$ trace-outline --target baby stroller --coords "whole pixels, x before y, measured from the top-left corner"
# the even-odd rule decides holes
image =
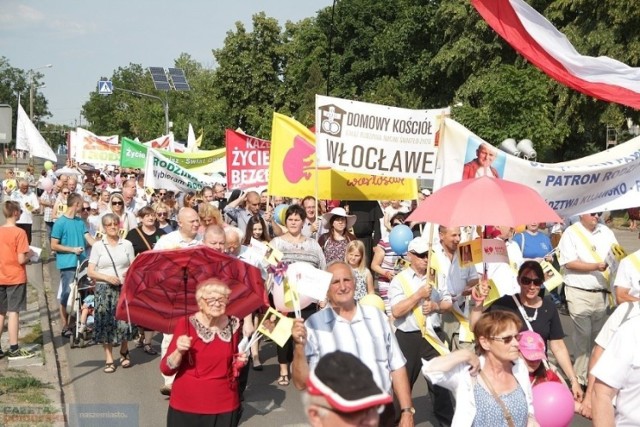
[[[76,272],[75,279],[71,286],[67,309],[69,315],[68,324],[73,326],[72,328],[73,332],[70,345],[72,349],[78,347],[84,348],[91,338],[92,331],[89,327],[89,321],[87,321],[85,329],[81,330],[81,320],[82,316],[83,302],[87,301],[88,297],[92,297],[92,292],[95,286],[93,282],[88,276],[88,258],[78,265]],[[71,321],[75,315],[75,322]]]

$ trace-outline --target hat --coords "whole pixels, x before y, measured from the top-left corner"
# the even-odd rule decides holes
[[[417,237],[410,241],[410,242],[408,246],[408,252],[413,252],[418,254],[422,254],[428,252],[429,248],[428,240],[422,237]]]
[[[525,359],[532,361],[546,360],[545,347],[545,343],[541,336],[537,333],[532,331],[525,331],[520,334],[519,345],[519,349]]]
[[[356,216],[347,214],[344,208],[340,207],[336,207],[329,212],[322,215],[323,217],[323,226],[328,229],[330,220],[334,216],[338,216],[346,218],[346,223],[347,221],[346,228],[347,230],[353,227],[356,221]]]
[[[382,390],[374,381],[372,371],[355,356],[349,353],[338,351],[324,355],[318,362],[314,370],[310,372],[307,382],[307,390],[310,395],[324,397],[331,407],[341,412],[350,413],[361,411],[372,407],[384,405],[392,402],[391,396]]]
[[[90,208],[93,209],[98,209],[98,203],[96,202],[91,202],[90,204]]]
[[[427,189],[421,189],[420,192],[422,194],[425,196],[429,196],[431,195],[431,191]]]

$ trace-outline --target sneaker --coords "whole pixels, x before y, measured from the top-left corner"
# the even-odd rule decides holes
[[[36,353],[22,348],[16,349],[18,350],[8,352],[8,359],[11,360],[18,360],[31,358],[36,356]]]
[[[70,328],[66,327],[63,327],[61,332],[61,336],[64,337],[70,337],[74,334],[73,333]]]
[[[172,388],[172,384],[165,384],[165,385],[161,387],[160,391],[162,395],[169,396],[171,395]]]

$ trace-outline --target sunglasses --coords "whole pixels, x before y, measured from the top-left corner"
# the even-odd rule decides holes
[[[518,334],[501,337],[497,336],[493,336],[489,338],[495,341],[500,341],[505,344],[509,344],[510,343],[514,340],[519,341],[521,336],[520,332]]]
[[[527,286],[534,284],[536,286],[540,286],[544,283],[543,279],[537,278],[533,279],[528,277],[522,277],[519,279],[521,284]]]
[[[83,207],[82,210],[83,211],[89,212],[91,209],[90,207]]]
[[[65,195],[67,195],[71,193],[68,191],[64,192],[63,190],[62,194]]]
[[[115,201],[110,203],[112,204],[110,205],[115,206],[120,206],[124,204],[123,202]]]
[[[602,213],[600,212],[594,212],[596,213],[592,213],[588,214],[593,217],[599,216],[598,217],[602,215]]]
[[[156,216],[162,216],[160,217],[167,216],[167,212],[158,212],[157,211]]]
[[[421,259],[427,259],[429,255],[429,253],[428,252],[420,253],[412,252],[410,253],[417,257]]]

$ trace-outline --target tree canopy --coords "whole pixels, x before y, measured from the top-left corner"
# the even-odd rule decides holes
[[[204,131],[204,148],[224,146],[224,128],[240,128],[249,134],[269,139],[273,111],[292,116],[308,126],[313,125],[315,94],[328,95],[407,108],[433,108],[452,106],[454,118],[494,145],[507,138],[532,139],[542,161],[554,162],[580,157],[604,148],[607,125],[625,132],[628,117],[637,121],[638,113],[630,108],[596,100],[560,85],[523,59],[489,27],[467,0],[398,0],[392,4],[382,0],[337,0],[335,4],[302,21],[281,23],[263,13],[254,14],[250,28],[239,22],[227,34],[223,46],[211,48],[216,65],[212,69],[205,68],[185,52],[175,59],[175,66],[183,68],[191,86],[191,92],[156,92],[147,71],[141,64],[122,65],[109,77],[115,87],[159,96],[168,102],[175,135],[179,139],[186,139],[188,123]],[[574,45],[581,54],[595,56],[606,55],[632,66],[640,66],[640,10],[625,0],[529,0],[533,7],[547,17]],[[115,134],[150,139],[165,133],[162,102],[116,90],[112,96],[102,96],[92,93],[82,110],[93,132],[106,135]],[[4,58],[0,68],[3,77],[0,94],[5,94],[5,75],[12,75]],[[13,85],[24,91],[24,77],[14,71]],[[40,118],[46,115],[46,99],[38,99]]]

